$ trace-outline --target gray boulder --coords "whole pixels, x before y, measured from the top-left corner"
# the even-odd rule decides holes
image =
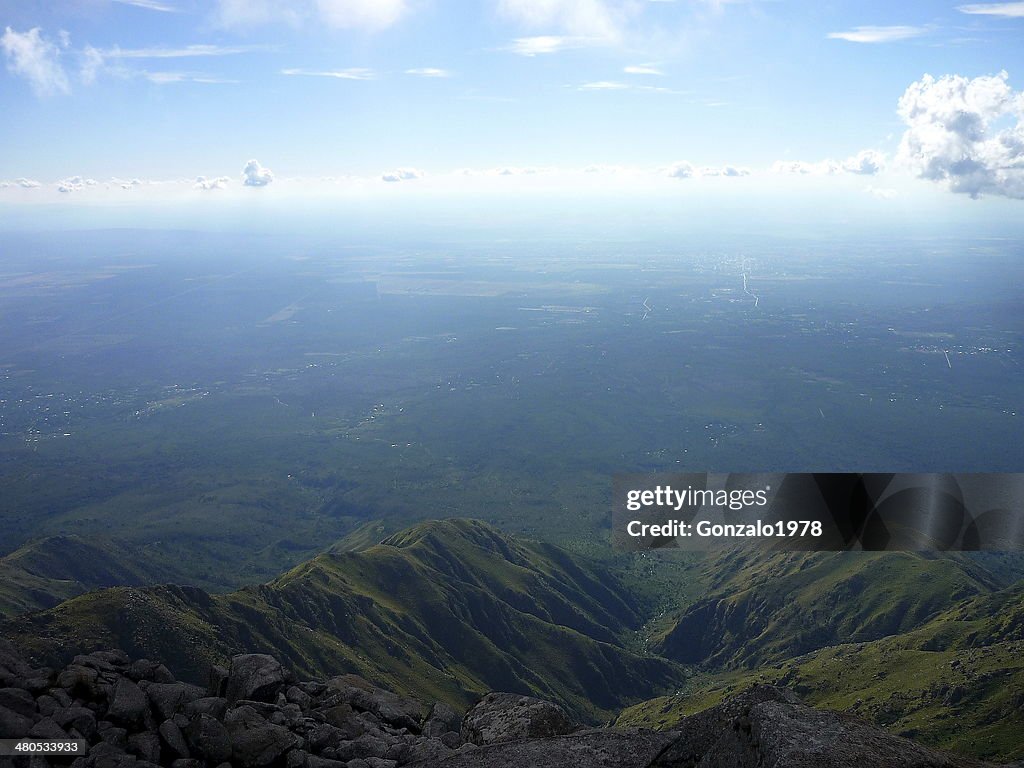
[[[231,734],[232,754],[234,761],[247,768],[258,768],[274,764],[289,750],[298,744],[298,738],[285,727],[268,724],[265,726],[237,731]]]
[[[227,729],[223,724],[210,715],[200,714],[187,725],[183,733],[192,751],[204,758],[211,764],[217,764],[229,760],[232,754],[232,742]]]
[[[26,735],[23,732],[22,736],[28,735],[33,738],[47,740],[59,740],[68,738],[68,734],[51,718],[43,718],[30,727]]]
[[[462,717],[450,706],[442,702],[436,702],[431,709],[422,728],[423,735],[430,738],[437,738],[448,732],[459,732],[461,728]]]
[[[241,699],[272,703],[276,700],[277,693],[282,690],[285,684],[285,673],[281,664],[271,656],[264,654],[245,654],[233,656],[231,665],[227,680],[225,696],[230,703]]]
[[[95,668],[72,664],[63,670],[57,677],[57,684],[71,695],[92,698],[96,696],[99,692],[98,682],[99,674]]]
[[[332,726],[340,733],[342,738],[349,740],[357,738],[365,732],[366,726],[363,720],[355,715],[354,711],[349,705],[341,704],[328,709],[323,712],[324,719],[328,725]]]
[[[556,737],[503,742],[470,750],[463,749],[446,757],[432,758],[409,764],[410,768],[523,768],[647,768],[652,762],[675,738],[675,733],[638,730],[595,729]]]
[[[190,758],[190,752],[184,735],[179,727],[171,720],[167,720],[159,726],[158,733],[162,741],[166,751],[175,758]]]
[[[772,701],[794,703],[799,701],[795,695],[788,690],[766,685],[756,685],[706,710],[687,717],[676,729],[681,736],[658,761],[657,766],[695,766],[703,757],[736,722],[749,716],[750,709],[758,704]]]
[[[157,733],[150,731],[144,731],[144,732],[133,734],[128,737],[128,750],[142,760],[155,764],[159,764],[161,752],[161,746],[159,737]]]
[[[122,750],[106,742],[101,742],[90,748],[85,764],[89,768],[119,768],[123,765],[135,764],[135,758],[128,755]]]
[[[207,714],[222,720],[227,709],[227,700],[221,697],[202,697],[189,702],[184,705],[183,711],[186,716],[191,718],[199,714]]]
[[[854,717],[834,712],[816,710],[798,703],[769,701],[751,706],[748,716],[737,719],[696,765],[700,768],[850,768],[971,768],[981,764],[975,761],[941,754],[909,740],[889,734]],[[670,768],[682,768],[687,763],[673,763]]]
[[[327,689],[335,691],[340,695],[341,700],[355,709],[373,714],[381,720],[396,727],[418,732],[423,713],[423,705],[417,701],[374,686],[365,680],[355,675],[347,675],[329,680]]]
[[[462,721],[461,732],[463,740],[479,745],[487,745],[516,740],[550,737],[568,734],[579,727],[559,705],[531,697],[509,693],[489,693],[467,713]]]
[[[438,738],[424,738],[409,746],[403,756],[403,764],[413,764],[418,765],[422,763],[426,766],[435,765],[452,755],[454,751],[441,742]]]
[[[145,692],[155,711],[161,720],[169,719],[186,703],[196,700],[205,693],[205,691],[184,683],[158,683],[154,682],[147,686]]]
[[[120,678],[115,686],[113,695],[107,715],[112,721],[131,726],[142,725],[145,721],[148,710],[148,701],[146,695],[139,686],[127,678]]]
[[[16,739],[25,737],[33,725],[33,720],[0,704],[0,738]]]
[[[95,715],[91,710],[78,706],[57,709],[52,716],[53,720],[63,729],[67,731],[73,729],[86,739],[91,739],[97,731],[97,721]]]
[[[347,768],[352,764],[331,759],[310,755],[308,755],[304,764],[306,768]]]
[[[22,716],[31,718],[36,712],[36,703],[32,696],[28,691],[18,688],[9,688],[0,688],[0,705]]]
[[[98,725],[98,734],[101,741],[108,743],[119,749],[123,750],[127,749],[127,730],[113,725],[107,721],[101,721]]]

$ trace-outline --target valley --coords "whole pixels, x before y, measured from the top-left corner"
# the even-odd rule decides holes
[[[303,676],[359,675],[392,691],[465,709],[490,690],[508,690],[557,702],[583,722],[670,727],[755,683],[779,684],[815,706],[851,712],[895,734],[985,760],[1020,759],[1021,557],[1012,553],[615,552],[610,543],[612,476],[671,471],[1012,471],[1020,467],[1018,373],[1024,331],[1011,275],[1021,276],[1019,245],[978,246],[952,239],[886,242],[600,242],[578,248],[559,241],[394,245],[183,232],[100,231],[10,237],[0,296],[0,618],[0,634],[37,662],[61,667],[79,653],[114,648],[161,661],[193,683],[236,653],[270,652]],[[977,258],[970,270],[945,257],[966,248]]]

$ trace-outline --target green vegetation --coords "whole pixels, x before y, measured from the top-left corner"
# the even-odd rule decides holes
[[[761,668],[695,676],[679,695],[658,698],[626,709],[617,719],[618,724],[670,728],[683,717],[716,704],[726,696],[759,681],[789,687],[814,706],[852,712],[894,732],[942,748],[981,758],[1006,761],[1024,758],[1024,631],[1024,592],[1018,587],[993,594],[969,599],[910,632],[865,643],[841,644]]]
[[[1001,580],[966,555],[907,553],[794,553],[766,554],[734,550],[710,556],[700,565],[701,581],[707,585],[707,593],[687,607],[673,622],[652,638],[652,649],[669,658],[716,669],[763,666],[834,644],[873,640],[911,630],[962,599],[994,591],[1002,585]]]
[[[592,720],[669,690],[682,695],[637,707],[627,716],[662,724],[760,676],[793,686],[815,703],[859,711],[892,728],[976,754],[1019,755],[1019,723],[1006,713],[1019,680],[1020,614],[1005,590],[1024,576],[1020,555],[649,553],[627,557],[608,548],[611,477],[627,472],[797,469],[1013,471],[1019,467],[1020,247],[945,241],[851,243],[716,238],[706,242],[497,242],[378,247],[305,238],[271,239],[228,233],[89,232],[17,237],[4,252],[6,281],[0,293],[0,612],[3,632],[45,657],[108,644],[162,659],[193,678],[237,648],[268,648],[305,674],[357,671],[389,687],[462,704],[486,688],[511,688],[557,699]],[[563,548],[500,536],[476,523],[418,521],[469,517]],[[758,307],[741,291],[745,273],[757,282]]]
[[[187,587],[117,588],[82,595],[47,611],[6,621],[2,633],[35,655],[59,661],[83,649],[113,646],[135,655],[161,658],[192,679],[203,679],[209,664],[243,648],[273,652],[302,674],[321,675],[353,672],[426,700],[441,699],[463,708],[489,689],[518,691],[556,700],[590,721],[600,721],[625,705],[678,686],[686,677],[680,665],[626,650],[622,640],[640,625],[644,609],[612,575],[554,546],[512,539],[479,522],[457,520],[424,524],[395,535],[365,551],[323,554],[266,584],[219,596]]]
[[[175,564],[150,547],[134,547],[117,540],[72,536],[51,536],[33,541],[0,558],[0,618],[53,606],[64,600],[101,587],[151,584],[172,579],[177,571]]]

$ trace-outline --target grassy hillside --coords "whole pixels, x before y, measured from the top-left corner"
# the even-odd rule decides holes
[[[115,540],[72,536],[51,536],[33,541],[0,558],[0,617],[12,616],[29,611],[51,607],[62,601],[94,589],[119,585],[141,585],[173,580],[178,571],[170,560],[151,547],[134,547]]]
[[[996,760],[1024,759],[1024,599],[1024,587],[1018,586],[968,599],[941,613],[914,630],[870,642],[840,644],[757,669],[706,674],[692,680],[679,695],[658,698],[624,710],[617,720],[621,724],[671,728],[684,716],[714,705],[724,697],[755,682],[768,682],[789,687],[816,706],[853,712],[899,734],[960,753]]]
[[[792,553],[765,554],[731,551],[708,557],[698,569],[708,591],[653,634],[652,649],[668,658],[710,669],[752,668],[781,661],[839,643],[870,641],[915,629],[962,599],[991,593],[1003,586],[1006,581],[967,556],[906,552]]]
[[[209,664],[242,649],[272,651],[303,675],[354,672],[424,699],[438,698],[465,707],[481,692],[494,689],[526,692],[559,701],[585,718],[598,721],[624,706],[680,685],[685,676],[678,664],[626,651],[622,639],[642,623],[642,609],[615,578],[556,547],[507,537],[477,521],[456,520],[424,524],[397,534],[361,552],[333,552],[316,557],[267,584],[217,596],[185,587],[117,588],[85,594],[48,610],[0,624],[4,635],[34,655],[58,661],[84,649],[114,646],[134,655],[162,659],[182,674],[201,680]]]

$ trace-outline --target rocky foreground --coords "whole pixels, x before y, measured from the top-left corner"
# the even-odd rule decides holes
[[[463,716],[441,702],[429,706],[376,687],[357,676],[345,675],[322,681],[298,681],[271,656],[260,654],[235,655],[228,669],[213,667],[207,688],[176,681],[166,666],[147,660],[132,660],[119,651],[101,651],[78,656],[62,670],[32,667],[0,641],[0,738],[83,739],[89,743],[87,755],[71,758],[9,757],[10,764],[35,768],[69,764],[76,768],[393,768],[400,766],[455,768],[819,768],[865,766],[881,768],[969,768],[986,764],[941,754],[847,716],[808,708],[785,690],[764,686],[753,688],[684,721],[677,730],[660,732],[640,729],[581,729],[558,705],[511,693],[489,693]]]

